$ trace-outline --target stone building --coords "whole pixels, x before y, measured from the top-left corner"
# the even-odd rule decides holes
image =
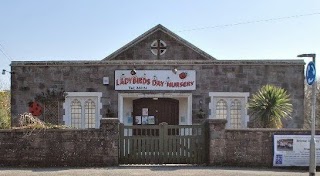
[[[291,118],[284,122],[284,128],[299,128],[303,127],[304,73],[304,60],[218,60],[180,37],[161,25],[157,25],[102,60],[90,61],[12,61],[11,68],[14,73],[11,80],[13,124],[16,124],[16,117],[23,112],[32,112],[38,114],[41,119],[51,123],[68,125],[77,128],[98,128],[102,117],[116,117],[126,125],[137,125],[158,124],[165,121],[170,125],[197,124],[208,118],[224,118],[228,119],[227,128],[246,128],[250,118],[247,114],[246,105],[248,98],[265,84],[272,84],[286,89],[290,95],[294,109]]]

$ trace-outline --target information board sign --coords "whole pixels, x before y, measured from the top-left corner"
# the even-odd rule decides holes
[[[310,146],[310,142],[311,136],[309,135],[274,135],[274,149],[273,166],[309,166]],[[316,163],[318,167],[320,164],[320,144],[319,146],[320,136],[318,135],[315,136],[316,144]]]

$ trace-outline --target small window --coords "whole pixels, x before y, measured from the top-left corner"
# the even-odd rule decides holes
[[[82,125],[81,119],[82,113],[82,109],[80,101],[79,101],[76,99],[74,99],[71,104],[71,127],[77,128],[81,128],[81,123]]]
[[[167,46],[165,42],[161,40],[156,40],[152,42],[151,47],[151,52],[155,55],[160,56],[158,55],[163,55],[166,51],[167,50]]]
[[[221,101],[220,99],[217,103],[216,110],[216,118],[221,119],[226,119],[227,117],[227,105],[226,101],[225,101],[221,99]]]
[[[242,110],[241,103],[239,100],[235,99],[235,100],[231,102],[230,115],[230,124],[231,128],[235,128],[236,129],[241,128],[241,113],[242,115],[241,110]]]
[[[95,127],[95,123],[96,109],[95,103],[90,99],[85,102],[85,128],[93,128]]]

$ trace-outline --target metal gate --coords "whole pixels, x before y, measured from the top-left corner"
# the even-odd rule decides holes
[[[207,146],[205,142],[206,136],[204,125],[167,125],[167,123],[162,123],[158,125],[145,125],[125,126],[120,124],[119,164],[124,164],[206,164],[207,150]]]

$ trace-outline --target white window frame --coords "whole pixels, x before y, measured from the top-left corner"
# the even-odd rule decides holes
[[[63,115],[63,119],[65,123],[66,126],[71,126],[71,104],[72,100],[77,99],[86,99],[86,100],[90,99],[94,101],[96,106],[95,105],[96,111],[95,124],[95,128],[100,128],[100,121],[102,117],[101,113],[102,105],[101,101],[102,93],[103,92],[66,92],[67,94],[65,101],[63,104],[63,107],[65,111],[65,114]],[[84,108],[85,104],[83,102],[82,104],[82,112],[84,112]]]
[[[241,103],[241,128],[247,128],[247,124],[249,120],[249,116],[247,114],[247,110],[246,106],[248,101],[249,93],[250,92],[209,92],[210,101],[209,106],[209,113],[210,111],[209,119],[216,119],[216,106],[218,101],[222,99],[223,100],[226,102],[227,102],[227,118],[226,116],[227,121],[226,128],[230,128],[231,110],[231,105],[232,101],[236,99],[240,101]]]
[[[165,46],[163,47],[167,47],[167,44],[162,40],[161,39],[159,44],[158,41],[159,40],[154,40],[151,44],[150,46],[153,47],[159,47],[154,45],[156,45],[161,44]],[[158,55],[158,52],[157,49],[151,49],[151,52],[155,55],[157,56]],[[165,54],[165,53],[167,49],[162,49],[164,50],[161,54],[161,51],[159,54],[161,55]]]

